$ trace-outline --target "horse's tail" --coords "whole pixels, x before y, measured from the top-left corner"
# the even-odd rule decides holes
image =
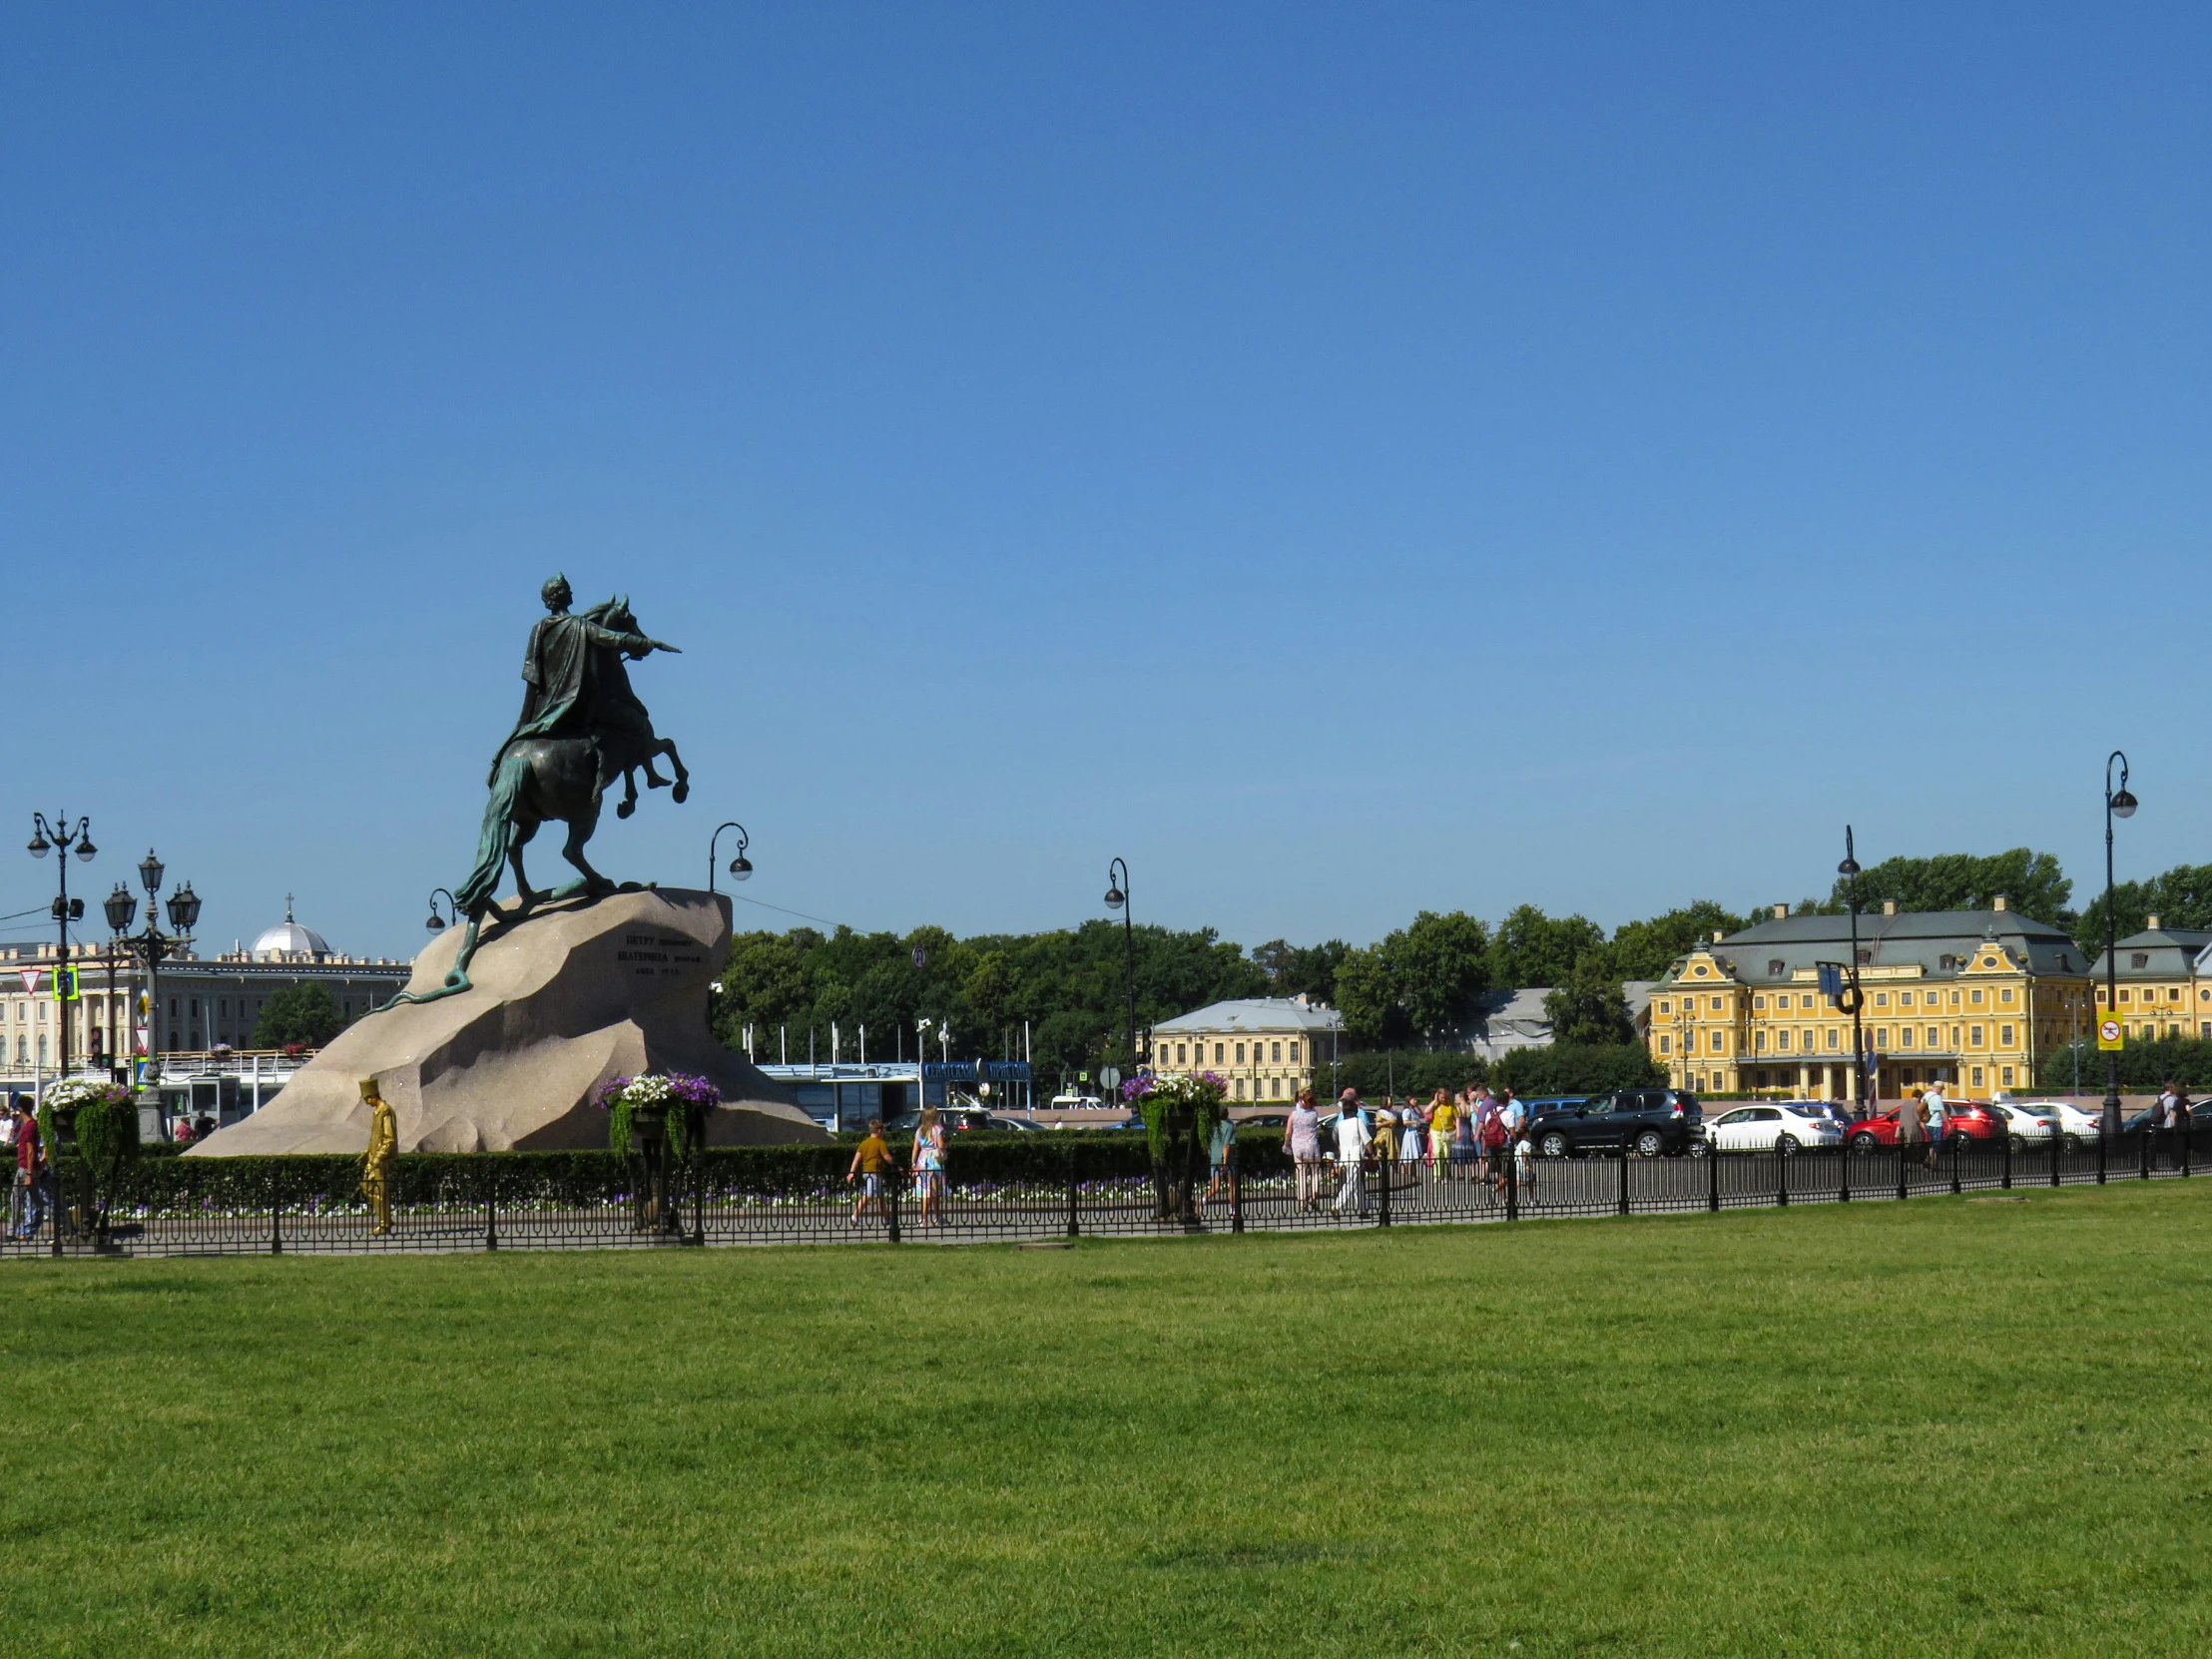
[[[518,747],[509,749],[500,759],[492,774],[490,794],[482,824],[476,860],[471,872],[454,894],[456,910],[471,917],[480,914],[495,892],[513,841],[515,812],[530,771],[530,757]]]

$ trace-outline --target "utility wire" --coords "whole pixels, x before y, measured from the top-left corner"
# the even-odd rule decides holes
[[[825,918],[752,898],[743,894],[731,893],[726,895],[755,905],[813,921],[834,928],[843,924]]]

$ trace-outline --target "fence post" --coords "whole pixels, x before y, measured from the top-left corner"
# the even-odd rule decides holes
[[[2138,1162],[2140,1179],[2146,1181],[2150,1179],[2155,1157],[2155,1140],[2156,1130],[2147,1122],[2139,1134]]]
[[[1950,1145],[1950,1183],[1952,1195],[1957,1196],[1962,1192],[1961,1173],[1962,1146],[1964,1137],[1960,1134],[1954,1133],[1945,1136]]]
[[[1378,1157],[1375,1161],[1380,1187],[1377,1226],[1386,1228],[1391,1224],[1390,1207],[1390,1165],[1388,1160]],[[1363,1180],[1366,1167],[1363,1163]]]
[[[281,1194],[272,1193],[272,1226],[271,1243],[273,1256],[281,1254],[282,1248],[280,1228]]]
[[[2100,1121],[2097,1136],[2097,1148],[2098,1152],[2096,1176],[2096,1184],[2101,1185],[2106,1184],[2108,1171],[2108,1153],[2107,1136],[2103,1125]]]
[[[694,1232],[693,1243],[696,1247],[704,1248],[704,1207],[706,1183],[706,1160],[703,1127],[702,1132],[694,1141],[695,1180],[694,1185]]]
[[[1629,1149],[1623,1146],[1619,1162],[1619,1179],[1617,1209],[1619,1215],[1626,1218],[1630,1213],[1629,1166]]]
[[[1072,1144],[1067,1152],[1067,1171],[1065,1185],[1066,1219],[1066,1235],[1071,1241],[1079,1236],[1078,1185],[1077,1162],[1080,1150]]]
[[[484,1247],[487,1253],[496,1251],[498,1247],[496,1216],[496,1193],[488,1191],[485,1198],[485,1218],[486,1226]]]
[[[1233,1137],[1227,1149],[1230,1205],[1233,1234],[1242,1234],[1244,1230],[1244,1220],[1241,1207],[1241,1162],[1236,1141]]]
[[[1902,1138],[1896,1143],[1897,1161],[1897,1197],[1900,1202],[1907,1200],[1909,1177],[1907,1160],[1908,1144]]]
[[[1720,1193],[1718,1177],[1719,1159],[1719,1150],[1717,1145],[1708,1150],[1705,1161],[1708,1169],[1709,1184],[1708,1199],[1709,1212],[1717,1214],[1720,1209]]]
[[[1786,1208],[1789,1202],[1788,1175],[1792,1156],[1784,1152],[1778,1146],[1775,1152],[1777,1163],[1777,1208]]]
[[[884,1177],[884,1199],[888,1241],[894,1245],[902,1242],[899,1219],[899,1194],[902,1181],[901,1173],[894,1162]]]
[[[1519,1203],[1517,1142],[1509,1144],[1505,1167],[1506,1219],[1510,1222],[1519,1220]],[[1416,1167],[1416,1181],[1418,1176]]]
[[[2000,1190],[2010,1191],[2012,1184],[2012,1137],[2008,1129],[2003,1135],[2000,1184]]]
[[[2179,1173],[2185,1179],[2191,1176],[2193,1132],[2193,1118],[2187,1114],[2185,1109],[2183,1126],[2180,1132],[2180,1158]]]
[[[2054,1189],[2061,1184],[2061,1159],[2064,1138],[2060,1128],[2054,1127],[2050,1140],[2050,1184]]]
[[[1839,1203],[1849,1203],[1851,1198],[1850,1181],[1850,1143],[1848,1135],[1839,1143],[1838,1150],[1840,1173]]]

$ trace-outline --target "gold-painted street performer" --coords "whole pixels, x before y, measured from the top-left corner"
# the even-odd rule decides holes
[[[519,717],[494,759],[475,865],[454,891],[455,907],[468,921],[453,967],[436,990],[398,995],[393,1002],[429,1001],[470,989],[468,969],[486,915],[501,921],[520,918],[547,900],[603,896],[619,888],[585,859],[583,848],[596,828],[604,793],[619,777],[625,788],[616,816],[629,818],[638,797],[633,773],[642,767],[648,788],[670,787],[653,763],[665,755],[675,773],[671,798],[680,804],[688,797],[688,774],[672,742],[655,734],[648,711],[631,689],[626,662],[678,648],[640,633],[626,596],[571,613],[572,591],[564,575],[555,575],[540,591],[548,613],[531,631],[522,674],[527,689]],[[555,821],[569,826],[562,853],[579,874],[547,893],[530,887],[522,851],[542,824]],[[505,867],[512,865],[518,899],[505,911],[492,900]]]
[[[368,1146],[364,1156],[361,1189],[374,1217],[373,1234],[388,1235],[390,1231],[389,1192],[397,1149],[396,1118],[393,1108],[381,1098],[376,1080],[367,1079],[360,1082],[361,1097],[372,1109]]]

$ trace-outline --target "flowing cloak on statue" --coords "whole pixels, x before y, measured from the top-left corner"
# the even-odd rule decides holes
[[[620,669],[621,652],[645,649],[650,643],[641,635],[610,630],[598,618],[608,607],[598,605],[583,613],[545,617],[532,628],[523,673],[527,688],[519,720],[496,754],[488,784],[496,777],[499,761],[517,739],[597,736],[610,712],[617,726],[627,726],[630,709],[642,720],[645,712],[629,688],[627,674]],[[605,685],[606,669],[594,659],[603,648],[615,666],[613,686]]]

